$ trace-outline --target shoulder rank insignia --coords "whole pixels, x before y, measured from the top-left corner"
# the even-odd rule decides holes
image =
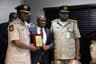
[[[14,31],[14,25],[10,25],[9,27],[9,31],[12,31],[10,32]]]

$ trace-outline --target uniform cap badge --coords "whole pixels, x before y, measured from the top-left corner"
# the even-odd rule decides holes
[[[28,9],[28,5],[27,7],[25,4],[24,9]]]

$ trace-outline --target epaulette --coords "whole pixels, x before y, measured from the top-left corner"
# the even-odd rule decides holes
[[[70,22],[74,22],[77,23],[78,21],[77,20],[69,19]]]
[[[54,21],[53,19],[51,23],[55,23],[59,20],[58,19],[54,19]]]

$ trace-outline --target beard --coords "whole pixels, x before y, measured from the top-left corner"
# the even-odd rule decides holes
[[[67,20],[68,18],[60,18],[62,22],[68,21]]]

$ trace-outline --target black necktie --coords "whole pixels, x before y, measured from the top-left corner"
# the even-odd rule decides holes
[[[40,31],[41,32],[42,40],[43,38],[43,29],[42,27]]]

